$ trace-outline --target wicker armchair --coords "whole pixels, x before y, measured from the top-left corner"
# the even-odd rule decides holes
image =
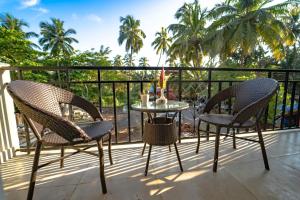
[[[256,127],[258,134],[259,141],[248,139],[246,139],[260,144],[265,167],[265,169],[269,170],[269,166],[267,156],[261,131],[260,123],[259,121],[270,100],[275,93],[279,87],[278,81],[268,78],[258,78],[253,80],[249,80],[237,85],[228,88],[220,92],[211,98],[207,103],[202,113],[199,117],[198,128],[198,141],[196,151],[198,154],[200,143],[200,125],[202,121],[216,126],[215,150],[213,167],[213,171],[216,172],[217,170],[220,136],[221,135],[220,131],[223,126],[228,129],[233,128],[233,134],[229,136],[233,137],[233,147],[236,148],[235,139],[244,139],[235,136],[235,129],[239,130],[239,128],[249,128]],[[210,112],[214,107],[214,106],[219,104],[223,101],[230,98],[234,99],[233,111],[233,115],[225,114],[210,114]],[[209,136],[209,132],[207,132],[207,139]],[[227,136],[229,134],[224,134]]]
[[[100,167],[100,177],[103,193],[107,193],[104,172],[103,143],[103,138],[108,136],[109,144],[109,154],[110,162],[112,165],[111,148],[111,137],[112,123],[103,120],[102,116],[94,105],[82,98],[68,91],[46,84],[28,81],[18,80],[7,84],[7,89],[24,118],[37,138],[37,142],[33,164],[30,182],[27,199],[32,199],[36,180],[37,170],[52,163],[60,161],[60,167],[63,167],[64,158],[71,156],[80,152],[84,152],[99,157]],[[62,117],[62,113],[60,105],[61,103],[73,105],[85,110],[93,119],[95,121],[84,126],[80,127],[74,123]],[[42,145],[58,146],[61,147],[61,156],[57,159],[44,164],[39,165],[39,158]],[[98,148],[98,154],[92,152],[84,151],[86,150],[92,147],[91,146],[81,149],[75,145],[92,141],[96,141]],[[69,146],[77,151],[65,156],[64,151],[64,146]]]

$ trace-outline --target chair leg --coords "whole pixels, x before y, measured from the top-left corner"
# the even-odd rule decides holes
[[[206,140],[209,141],[209,134],[210,136],[209,130],[210,128],[209,123],[207,123],[206,128]]]
[[[34,158],[32,170],[30,181],[28,193],[27,198],[27,200],[32,200],[33,196],[34,190],[36,179],[38,167],[39,160],[41,149],[42,144],[41,142],[37,142],[37,146],[36,146]]]
[[[198,139],[197,137],[198,140],[197,141],[196,154],[200,153],[199,152],[200,144],[200,130],[201,120],[199,119],[197,131],[197,135]]]
[[[105,183],[104,167],[104,162],[103,145],[102,140],[97,140],[98,149],[99,155],[99,166],[100,174],[100,178],[102,189],[102,193],[105,194],[107,193],[106,182]]]
[[[151,152],[152,148],[152,145],[149,146],[148,158],[147,159],[145,171],[144,175],[147,176],[148,170],[150,159]]]
[[[176,152],[177,157],[180,168],[181,172],[183,172],[183,168],[182,165],[179,154],[178,149],[176,143],[174,143],[174,145]]]
[[[142,156],[143,156],[145,151],[146,145],[146,144],[145,142],[143,148],[142,152]]]
[[[168,148],[169,146],[169,152],[171,152],[171,146],[169,144]]]
[[[112,153],[111,149],[112,141],[111,143],[112,137],[110,132],[109,135],[109,139],[108,143],[109,141],[108,147],[108,151],[109,155],[110,165],[113,165]]]
[[[259,126],[259,122],[258,121],[256,125],[259,139],[259,141],[261,148],[263,158],[265,167],[266,170],[270,170],[268,162],[268,160],[266,152],[263,138],[260,125]]]
[[[235,128],[233,128],[233,138],[232,136],[233,140],[233,148],[236,149],[236,141],[235,134],[236,136]]]
[[[65,157],[64,156],[64,146],[62,146],[61,149],[61,156],[60,154],[61,158]],[[63,168],[64,166],[64,159],[62,159],[60,161],[60,168]]]
[[[214,159],[213,168],[213,172],[217,172],[218,158],[219,151],[220,135],[220,129],[222,128],[218,127],[217,128],[215,140],[215,148]]]

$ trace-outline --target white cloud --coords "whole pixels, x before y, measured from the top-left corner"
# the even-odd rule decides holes
[[[73,20],[77,20],[78,19],[78,15],[76,13],[72,13],[71,17]]]
[[[40,7],[38,8],[34,8],[32,9],[41,13],[41,14],[45,14],[49,12],[49,10],[45,8]]]
[[[102,20],[102,18],[94,14],[89,14],[88,16],[87,14],[87,19],[91,21],[96,21],[94,22],[100,23]]]
[[[21,0],[21,3],[24,8],[31,7],[38,5],[39,1],[40,0]]]

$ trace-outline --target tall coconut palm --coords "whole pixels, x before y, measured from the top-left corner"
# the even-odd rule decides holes
[[[129,63],[133,64],[133,55],[134,53],[138,53],[139,51],[143,46],[143,41],[146,37],[145,33],[140,28],[140,20],[136,20],[133,16],[129,15],[125,16],[127,17],[120,17],[120,22],[122,23],[120,27],[119,33],[119,37],[118,39],[119,45],[122,45],[126,40],[125,49],[129,56]]]
[[[28,23],[21,19],[19,19],[8,13],[5,13],[0,15],[0,23],[1,27],[4,27],[5,29],[18,31],[21,32],[25,34],[26,38],[34,37],[38,37],[38,34],[37,34],[33,32],[26,32],[22,29],[25,27],[29,27]]]
[[[123,58],[125,66],[135,66],[134,60],[135,62],[135,60],[133,56],[129,54],[127,54],[124,56],[124,60]]]
[[[123,66],[124,63],[123,62],[122,56],[120,55],[116,55],[113,59],[113,66]]]
[[[225,58],[236,52],[241,52],[241,58],[240,63],[243,67],[245,64],[245,58],[251,54],[257,45],[263,43],[269,47],[273,53],[273,56],[278,60],[282,59],[284,55],[284,45],[292,45],[294,41],[294,36],[283,21],[281,17],[287,14],[289,1],[274,5],[268,5],[269,0],[226,0],[224,3],[216,5],[209,13],[209,17],[214,20],[208,29],[209,33],[207,39],[211,45],[210,52],[212,56],[219,54],[221,58]]]
[[[161,27],[161,31],[160,32],[156,32],[155,36],[156,36],[155,40],[152,43],[152,47],[153,45],[155,50],[156,48],[156,54],[159,54],[159,58],[157,66],[159,66],[159,65],[161,58],[162,54],[168,53],[167,52],[171,45],[172,39],[168,36],[167,29],[163,27]]]
[[[144,67],[150,66],[148,62],[150,61],[146,58],[148,57],[141,57],[139,60],[139,66]]]
[[[203,55],[204,57],[203,41],[206,31],[205,27],[206,21],[206,17],[207,13],[206,9],[202,10],[198,1],[196,0],[192,3],[186,3],[176,12],[175,17],[180,22],[176,24],[171,24],[168,28],[173,34],[173,43],[170,48],[169,52],[173,58],[178,58],[188,63],[192,61],[193,65],[199,67],[202,61]]]
[[[296,41],[298,41],[297,43],[295,42],[292,47],[286,47],[285,49],[286,55],[284,59],[284,60],[281,61],[281,67],[286,68],[292,69],[299,68],[299,51],[298,49],[300,45],[299,39],[300,37],[300,7],[298,6],[296,6],[289,10],[289,15],[285,17],[285,22],[290,30],[291,30],[295,37]]]
[[[109,56],[108,58],[109,54],[113,51],[109,48],[111,47],[106,47],[103,45],[101,45],[100,48],[99,53],[98,51],[99,56],[105,59],[106,60],[110,59],[109,58]]]
[[[51,55],[57,58],[59,58],[62,56],[70,56],[74,51],[74,49],[72,45],[73,42],[78,43],[78,41],[74,38],[70,36],[77,33],[74,29],[69,29],[65,30],[64,25],[64,21],[55,18],[51,18],[51,23],[47,22],[42,22],[40,23],[41,33],[42,37],[39,40],[40,45],[42,46],[44,51],[50,51]]]

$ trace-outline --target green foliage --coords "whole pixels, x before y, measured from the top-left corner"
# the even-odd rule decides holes
[[[34,66],[39,65],[34,61],[38,59],[37,58],[39,54],[37,51],[32,48],[32,42],[29,41],[26,37],[25,33],[23,32],[18,31],[14,30],[10,30],[3,27],[0,27],[0,62],[7,63],[13,66],[20,65],[18,66],[27,65],[32,65]]]
[[[300,26],[299,7],[292,4],[291,1],[271,6],[267,6],[269,1],[258,0],[254,1],[231,0],[215,6],[210,12],[200,7],[199,0],[191,3],[186,3],[178,9],[175,15],[177,22],[156,32],[152,45],[159,56],[158,66],[163,53],[167,55],[170,66],[181,67],[197,67],[206,62],[208,67],[253,68],[271,68],[298,69],[300,65],[300,52],[299,43]],[[39,51],[36,45],[31,42],[28,38],[39,35],[32,32],[24,32],[23,28],[29,26],[26,22],[7,13],[0,16],[0,61],[16,66],[40,66],[41,70],[23,72],[23,78],[43,82],[67,82],[69,78],[77,84],[70,84],[71,90],[95,103],[98,103],[99,95],[98,83],[82,83],[86,81],[98,81],[98,70],[47,71],[43,70],[43,66],[132,66],[137,65],[135,58],[143,46],[146,35],[140,27],[140,21],[129,15],[120,19],[120,27],[118,41],[120,46],[125,43],[126,55],[117,55],[110,61],[112,50],[102,45],[97,50],[93,49],[82,52],[75,50],[72,45],[78,41],[73,37],[77,32],[73,29],[65,30],[63,20],[52,18],[50,22],[40,22],[41,34],[39,42],[43,49],[43,53]],[[117,70],[111,70],[101,71],[101,77],[102,81],[125,80],[156,80],[157,74],[153,71],[125,71],[121,68]],[[243,72],[214,72],[211,80],[245,80],[257,77],[267,77],[266,73]],[[183,91],[183,98],[192,100],[201,96],[207,96],[207,83],[190,83],[182,83]],[[101,86],[102,106],[113,107],[112,83],[103,83]],[[123,106],[127,100],[126,85],[116,83],[116,106]],[[207,80],[208,72],[189,71],[183,73],[183,80]],[[139,99],[140,83],[137,84],[130,84],[130,97],[132,103]],[[149,66],[149,60],[145,57],[139,57],[138,66]],[[219,91],[219,83],[211,83],[212,95]],[[143,84],[143,92],[149,90],[151,84]],[[174,94],[178,91],[178,84],[172,86]],[[177,74],[172,74],[170,80],[178,80]],[[300,79],[291,72],[290,77],[296,80]],[[283,94],[283,86],[279,93],[279,100]],[[269,109],[270,117],[275,110]],[[230,86],[224,83],[221,89]],[[68,87],[68,84],[61,84],[60,87]],[[270,108],[274,106],[274,100],[270,103]],[[288,102],[292,95],[288,94]]]
[[[289,3],[287,2],[270,6],[266,5],[269,1],[260,0],[254,1],[232,0],[215,6],[209,13],[209,16],[213,21],[208,29],[208,33],[206,40],[209,46],[209,52],[211,56],[220,55],[221,59],[225,59],[236,52],[239,52],[241,56],[240,65],[245,67],[245,57],[251,55],[258,44],[266,44],[273,54],[273,57],[277,60],[281,60],[284,56],[284,46],[294,44],[294,35],[284,22],[283,18],[288,10]]]
[[[113,60],[113,66],[123,66],[124,65],[123,60],[121,55],[116,55]]]

